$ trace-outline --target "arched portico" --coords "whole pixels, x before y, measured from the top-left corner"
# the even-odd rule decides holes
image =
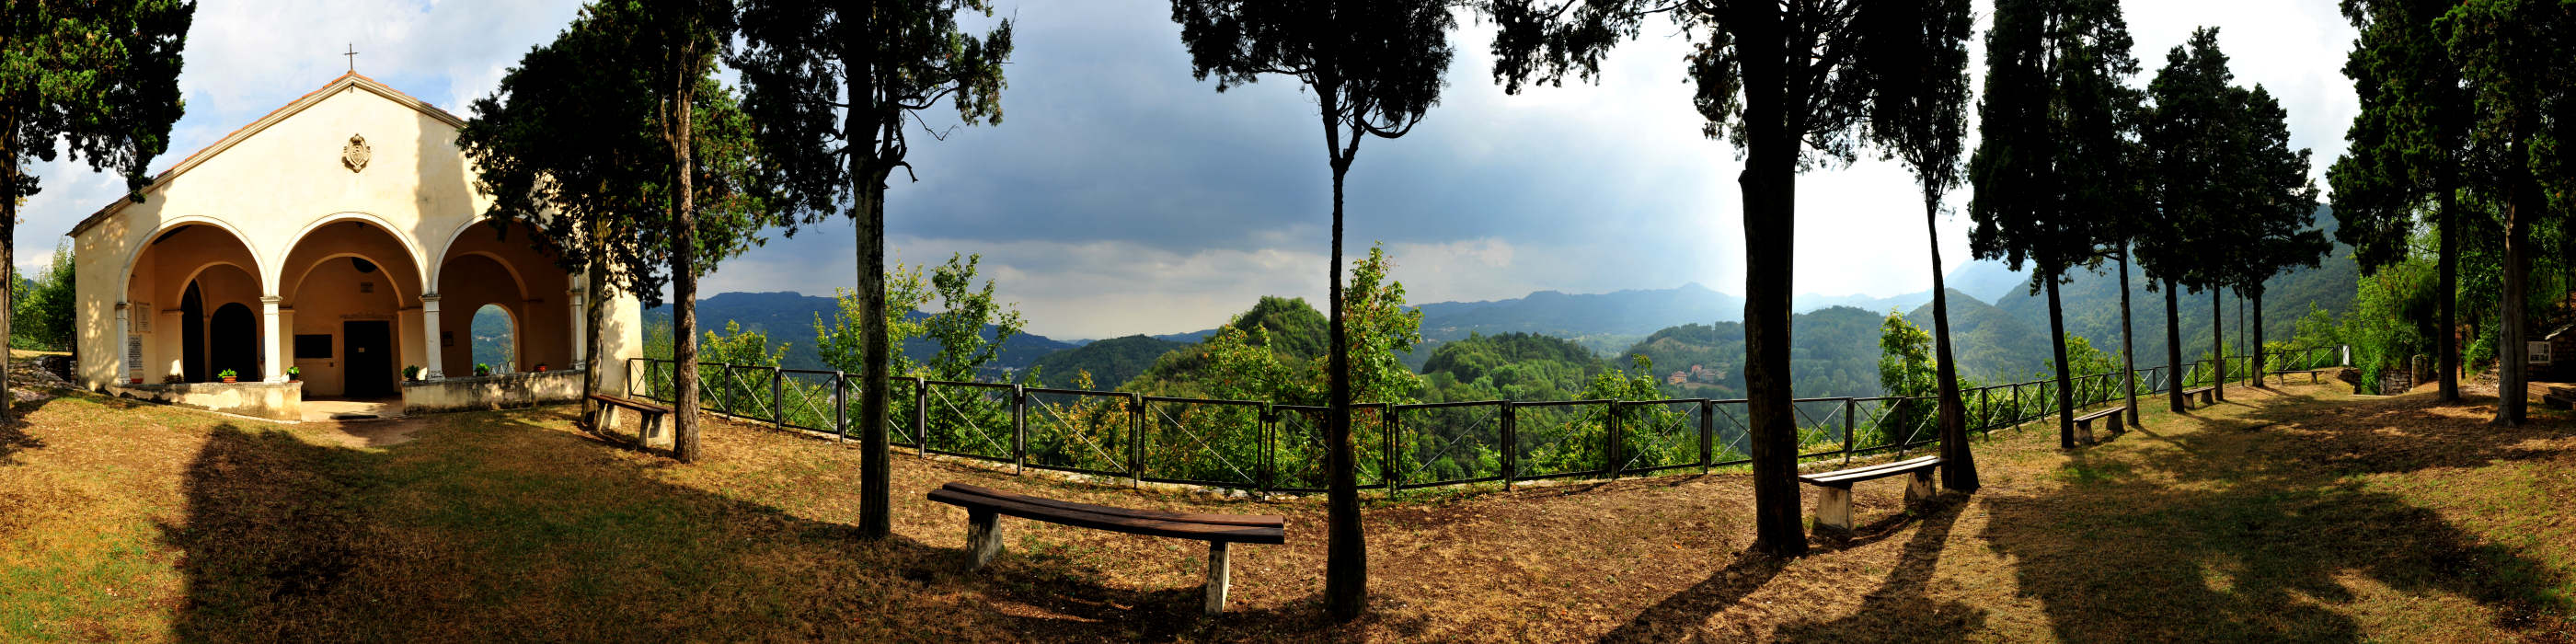
[[[411,242],[369,217],[342,217],[322,221],[306,229],[277,264],[280,276],[275,315],[291,335],[274,339],[273,346],[292,353],[282,357],[298,368],[310,396],[375,398],[397,395],[402,367],[421,363],[420,338],[424,329],[421,277]]]
[[[433,270],[438,300],[435,304],[442,336],[440,360],[451,372],[466,373],[473,366],[473,320],[477,311],[488,304],[505,310],[511,319],[514,365],[494,365],[497,370],[530,371],[541,365],[557,368],[577,367],[576,304],[570,297],[571,275],[556,265],[552,257],[541,250],[534,231],[514,221],[496,226],[488,222],[477,222],[462,229],[447,243],[445,253]]]
[[[267,365],[256,359],[263,329],[257,319],[244,319],[237,314],[258,309],[265,290],[256,253],[234,230],[217,222],[180,219],[164,226],[132,253],[116,282],[122,286],[118,303],[119,337],[129,338],[117,363],[117,377],[123,382],[207,382],[224,369],[235,370],[256,381]],[[217,312],[228,312],[223,324],[211,324]]]

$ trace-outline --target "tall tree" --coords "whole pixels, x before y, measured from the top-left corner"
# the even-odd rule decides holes
[[[2244,246],[2236,240],[2235,196],[2224,189],[2233,179],[2223,159],[2244,149],[2238,140],[2241,102],[2225,53],[2218,47],[2216,28],[2198,28],[2187,42],[2172,49],[2146,90],[2155,103],[2140,132],[2150,177],[2143,184],[2157,207],[2156,216],[2146,220],[2134,247],[2150,277],[2162,284],[2166,302],[2167,355],[2170,368],[2169,407],[2178,413],[2186,408],[2181,385],[2186,374],[2176,300],[2183,291],[2210,291],[2213,304],[2213,352],[2223,345],[2217,335],[2219,293],[2231,279],[2226,271],[2237,263],[2232,253]]]
[[[2347,132],[2348,150],[2326,173],[2333,190],[2338,239],[2352,246],[2364,276],[2405,260],[2420,217],[2429,217],[2440,241],[2437,253],[2439,333],[2434,334],[2440,403],[2458,402],[2457,270],[2463,233],[2457,195],[2471,105],[2457,67],[2435,25],[2457,3],[2452,0],[2343,0],[2342,12],[2359,32],[2342,72],[2353,81],[2361,108]]]
[[[1366,555],[1358,508],[1354,458],[1350,437],[1351,385],[1342,255],[1345,178],[1362,141],[1368,137],[1397,138],[1410,131],[1437,102],[1453,51],[1446,38],[1456,23],[1447,0],[1315,0],[1304,2],[1267,2],[1259,0],[1174,0],[1172,16],[1193,59],[1193,75],[1202,81],[1214,75],[1220,92],[1270,73],[1294,78],[1315,95],[1332,179],[1329,336],[1327,447],[1328,521],[1327,609],[1335,618],[1347,619],[1363,613],[1366,600]]]
[[[2073,268],[2097,262],[2097,243],[2109,214],[2126,207],[2127,114],[2137,97],[2124,83],[2139,67],[2129,53],[2131,41],[2117,3],[2111,0],[1999,0],[1987,41],[1988,74],[1980,108],[1980,144],[1970,163],[1969,178],[1973,185],[1971,249],[1981,258],[2000,259],[2016,269],[2032,265],[2033,289],[2046,291],[2058,382],[2056,390],[2061,447],[2074,447],[2073,400],[2059,287]]]
[[[891,535],[888,425],[890,341],[887,337],[884,234],[886,182],[898,167],[911,173],[906,118],[947,102],[965,124],[999,124],[1003,66],[1012,51],[1011,20],[1002,20],[978,37],[958,22],[962,12],[992,16],[990,0],[883,0],[861,4],[815,0],[746,0],[740,19],[742,46],[731,58],[745,87],[744,109],[758,125],[758,142],[778,164],[783,186],[780,204],[814,221],[844,211],[853,220],[857,238],[857,293],[862,299],[864,369],[861,375],[860,431],[862,446],[860,535],[878,540]]]
[[[496,93],[473,104],[475,116],[459,134],[459,146],[479,164],[478,189],[495,198],[487,214],[497,222],[520,221],[537,230],[565,269],[587,271],[596,296],[604,300],[609,288],[620,288],[656,306],[669,285],[674,312],[675,456],[684,462],[700,459],[695,283],[719,262],[760,242],[757,231],[774,222],[762,198],[773,181],[732,94],[713,78],[715,54],[731,29],[731,5],[719,0],[609,0],[592,4],[556,41],[533,49],[505,78]]]
[[[2503,269],[2498,349],[2499,393],[2495,423],[2513,427],[2525,421],[2529,322],[2527,310],[2530,231],[2549,214],[2549,193],[2564,195],[2576,176],[2565,156],[2570,137],[2575,136],[2576,88],[2576,3],[2541,0],[2462,0],[2437,23],[2452,60],[2458,64],[2473,108],[2465,143],[2471,157],[2464,186],[2504,205]]]
[[[2236,272],[2235,289],[2247,299],[2239,308],[2251,315],[2250,323],[2244,325],[2250,335],[2253,383],[2259,388],[2263,371],[2263,298],[2269,278],[2294,267],[2314,267],[2333,248],[2323,232],[2313,227],[2319,191],[2309,177],[2311,150],[2291,148],[2286,109],[2259,84],[2252,91],[2234,93],[2241,98],[2235,111],[2238,148],[2222,165],[2230,166],[2232,205],[2243,246],[2238,258],[2228,266]]]
[[[1587,80],[1598,77],[1600,62],[1615,44],[1639,36],[1648,20],[1661,16],[1681,28],[1696,44],[1687,71],[1697,87],[1693,102],[1706,120],[1702,134],[1730,141],[1746,161],[1738,182],[1742,192],[1747,266],[1745,316],[1750,457],[1754,470],[1757,548],[1774,555],[1794,556],[1807,550],[1795,477],[1797,443],[1790,374],[1790,314],[1797,174],[1805,169],[1850,162],[1866,139],[1859,135],[1878,83],[1902,72],[1873,73],[1866,65],[1888,63],[1912,66],[1919,63],[1861,56],[1874,38],[1923,39],[1924,26],[1875,16],[1883,11],[1936,20],[1912,3],[1851,0],[1722,0],[1680,3],[1657,0],[1489,0],[1483,9],[1496,24],[1494,75],[1513,93],[1528,81],[1560,85],[1569,72]]]
[[[113,171],[125,176],[129,199],[142,202],[148,162],[167,148],[169,128],[184,110],[176,80],[184,61],[181,54],[196,4],[187,0],[98,0],[87,2],[50,2],[39,0],[0,0],[0,273],[0,303],[15,302],[14,236],[22,200],[41,189],[29,165],[53,160],[64,151],[98,171]],[[10,337],[11,312],[0,306],[0,338]],[[0,368],[0,401],[10,401],[7,370]],[[0,423],[15,417],[13,405],[0,404]],[[284,365],[269,365],[272,374],[283,374]]]
[[[1899,159],[1915,174],[1924,205],[1931,262],[1936,425],[1944,459],[1943,487],[1971,492],[1980,486],[1967,436],[1948,319],[1944,267],[1940,256],[1938,216],[1943,195],[1963,183],[1962,162],[1970,88],[1966,42],[1972,31],[1968,0],[1928,0],[1911,5],[1914,11],[1885,11],[1868,14],[1872,20],[1887,20],[1889,24],[1864,26],[1864,32],[1887,34],[1873,39],[1862,53],[1864,68],[1886,75],[1871,84],[1882,95],[1870,104],[1869,123],[1871,138],[1887,157]]]

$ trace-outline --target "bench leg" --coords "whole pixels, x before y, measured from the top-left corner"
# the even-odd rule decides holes
[[[1209,558],[1205,596],[1204,615],[1215,616],[1222,614],[1226,603],[1230,584],[1230,569],[1229,542],[1211,541],[1209,547]]]
[[[1848,531],[1851,523],[1851,490],[1847,487],[1827,487],[1821,487],[1816,512],[1818,526]]]
[[[622,408],[618,406],[603,403],[598,405],[595,416],[592,420],[591,431],[603,435],[608,435],[621,427],[620,423]]]
[[[1926,501],[1934,496],[1934,469],[1921,469],[1910,473],[1908,486],[1904,497],[1909,505]]]
[[[972,569],[979,569],[984,566],[1002,550],[1002,535],[998,528],[998,515],[990,510],[970,510],[967,538],[967,547],[972,557]]]
[[[644,443],[648,448],[676,449],[675,439],[668,425],[668,413],[644,413],[639,429]]]
[[[2076,429],[2076,438],[2085,444],[2093,444],[2095,441],[2092,431],[2092,420],[2080,420],[2075,423]]]

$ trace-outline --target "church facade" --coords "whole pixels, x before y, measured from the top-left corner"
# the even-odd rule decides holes
[[[259,416],[293,420],[305,396],[370,400],[398,398],[412,411],[485,407],[578,398],[582,370],[599,365],[607,391],[622,390],[625,359],[642,355],[640,308],[631,296],[611,294],[600,330],[606,355],[586,355],[583,276],[560,268],[529,228],[515,224],[496,226],[482,216],[491,202],[474,188],[472,163],[455,145],[461,118],[352,72],[236,131],[157,175],[139,203],[119,198],[72,229],[76,257],[78,381],[97,391]],[[507,347],[509,358],[487,376],[474,375],[474,317],[489,306],[509,319],[507,339],[484,338]]]

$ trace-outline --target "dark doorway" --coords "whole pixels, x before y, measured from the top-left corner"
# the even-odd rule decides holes
[[[256,318],[246,305],[235,302],[217,307],[206,324],[206,351],[208,366],[219,381],[223,370],[235,371],[239,381],[254,382],[262,379],[258,355],[261,347]]]
[[[187,382],[207,382],[209,373],[206,367],[205,326],[205,313],[199,288],[193,280],[188,286],[182,299],[181,334],[183,347],[182,364],[182,379]]]
[[[343,329],[345,369],[344,396],[351,398],[370,398],[393,396],[392,349],[390,326],[387,321],[344,321]]]

